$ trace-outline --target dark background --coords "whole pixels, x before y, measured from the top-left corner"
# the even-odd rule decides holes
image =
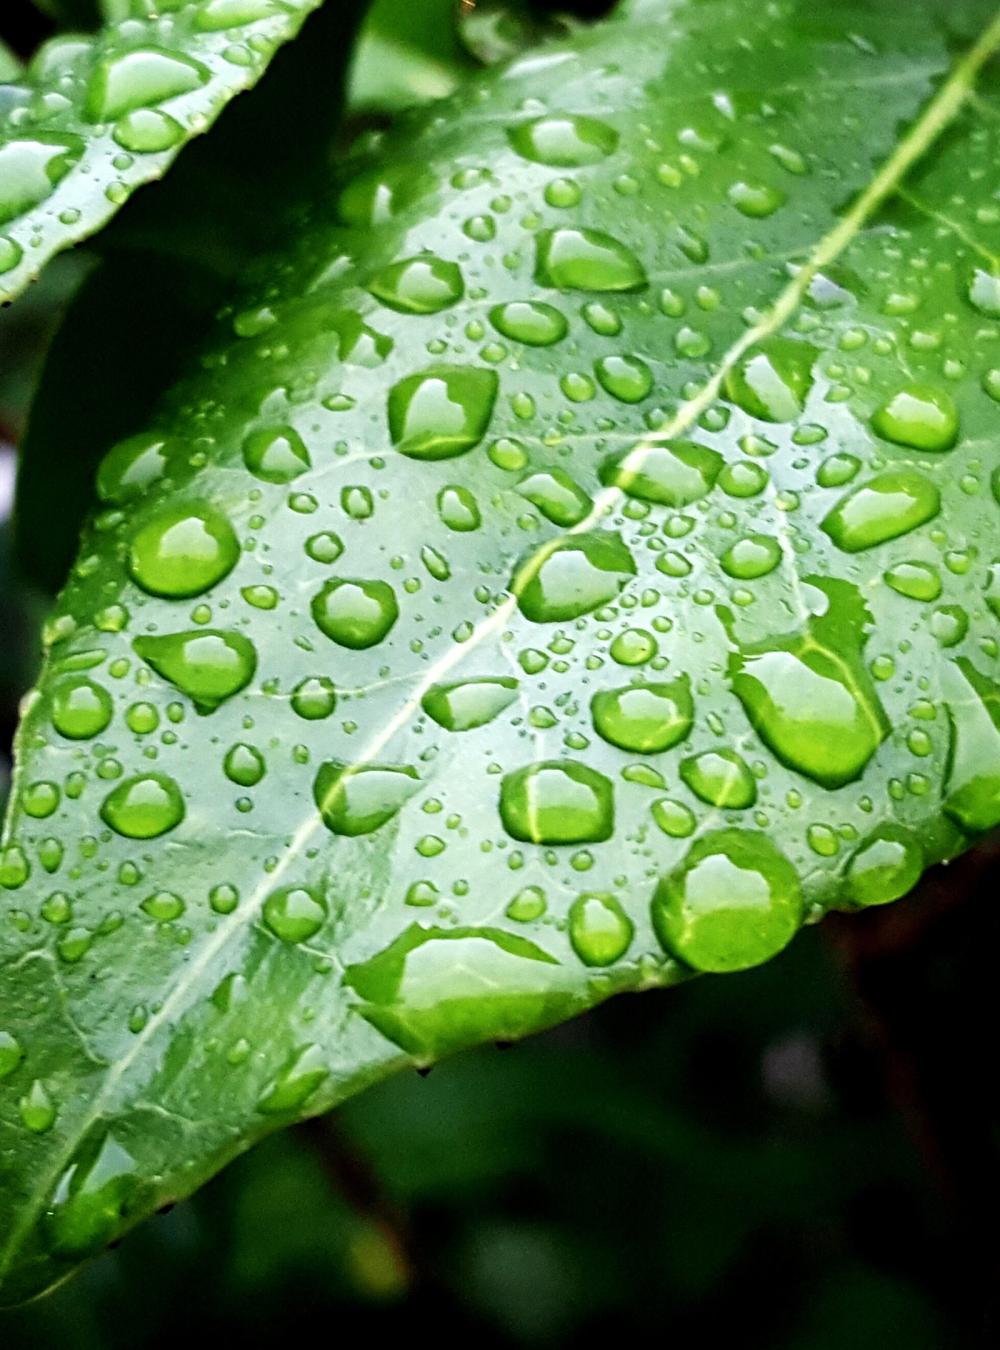
[[[162,1350],[198,1338],[260,1350],[308,1336],[528,1348],[645,1340],[707,1345],[733,1340],[744,1350],[959,1350],[1000,1345],[996,1314],[998,1213],[995,972],[1000,940],[997,848],[984,847],[949,869],[938,869],[907,901],[808,929],[781,957],[758,971],[613,1001],[585,1018],[507,1051],[485,1047],[419,1076],[388,1081],[326,1119],[271,1137],[188,1202],[151,1221],[49,1298],[0,1317],[2,1350]],[[57,261],[0,326],[0,746],[10,743],[18,698],[31,680],[45,597],[12,568],[8,544],[14,453],[49,336],[89,263],[79,253]],[[1,0],[0,33],[26,53],[48,29],[27,0]],[[0,798],[9,761],[0,753]]]

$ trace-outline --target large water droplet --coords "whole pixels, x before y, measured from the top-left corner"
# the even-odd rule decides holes
[[[115,124],[113,135],[115,142],[125,150],[140,154],[162,152],[175,146],[184,138],[185,132],[183,127],[176,119],[161,111],[149,108],[140,108],[128,113]]]
[[[973,307],[981,313],[993,318],[1000,317],[1000,276],[995,272],[976,268],[969,285],[968,298]]]
[[[615,355],[599,358],[594,367],[598,381],[607,393],[625,403],[636,403],[642,401],[652,391],[653,379],[651,370],[640,358],[630,355]]]
[[[952,732],[946,772],[944,810],[967,834],[977,834],[1000,824],[1000,686],[985,677],[965,658],[959,658],[945,670],[946,705]]]
[[[518,570],[512,582],[512,588],[524,616],[534,623],[564,622],[579,617],[613,600],[636,572],[635,561],[619,536],[609,532],[595,532],[560,540],[528,559]]]
[[[782,338],[773,338],[744,355],[726,374],[723,387],[726,397],[757,419],[778,423],[792,421],[801,414],[812,383],[812,369],[818,350],[803,342]]]
[[[60,1178],[45,1217],[45,1234],[50,1250],[57,1256],[70,1260],[80,1260],[101,1250],[117,1235],[141,1189],[136,1161],[111,1133],[96,1138],[85,1146]]]
[[[185,811],[183,798],[177,785],[172,779],[162,774],[150,774],[127,779],[114,788],[105,799],[100,808],[101,819],[115,831],[128,838],[149,839],[157,837],[176,827],[183,819]]]
[[[53,688],[51,713],[53,725],[60,734],[70,739],[89,739],[104,730],[112,720],[113,704],[110,695],[103,687],[84,677],[71,676],[59,680]]]
[[[634,926],[615,897],[606,893],[585,893],[577,897],[569,910],[569,938],[574,951],[584,964],[591,967],[601,967],[609,965],[621,958],[627,950],[634,934]]]
[[[957,440],[959,425],[957,410],[951,397],[943,391],[920,385],[908,385],[895,394],[875,412],[872,418],[872,427],[879,436],[896,444],[921,451],[939,452],[951,449]]]
[[[300,435],[291,426],[258,430],[245,437],[242,451],[245,464],[255,476],[265,481],[277,484],[284,484],[293,480],[311,467],[311,459],[307,448]]]
[[[721,555],[720,564],[727,575],[739,580],[755,580],[767,575],[777,567],[781,559],[781,547],[773,537],[753,533],[734,543]]]
[[[934,518],[939,512],[941,503],[938,489],[929,479],[912,470],[895,470],[882,473],[852,489],[831,510],[821,523],[821,527],[838,547],[847,552],[858,552],[878,545],[901,536]]]
[[[741,830],[723,830],[707,833],[691,846],[681,866],[660,881],[652,903],[653,926],[664,949],[696,970],[719,972],[741,970],[766,961],[784,948],[797,931],[802,917],[802,898],[798,875],[783,854],[763,835]]]
[[[522,157],[552,167],[580,167],[601,161],[614,151],[618,143],[618,133],[609,125],[592,117],[563,114],[544,116],[509,129],[508,134],[512,146]]]
[[[591,712],[595,730],[606,741],[626,751],[645,753],[658,753],[677,745],[686,738],[692,726],[694,711],[689,678],[682,675],[673,681],[633,686],[596,693],[591,702]]]
[[[518,483],[517,491],[540,510],[550,522],[564,528],[572,527],[585,519],[592,507],[591,499],[566,471],[559,467],[529,474]]]
[[[119,442],[107,452],[98,469],[96,483],[98,497],[108,505],[123,505],[140,496],[150,485],[163,477],[171,460],[182,448],[180,444],[155,433],[143,433]]]
[[[84,148],[83,140],[74,136],[59,137],[45,135],[24,139],[13,139],[0,147],[0,223],[13,219],[45,200],[57,185],[81,158]]]
[[[440,366],[407,377],[391,388],[388,403],[389,428],[393,443],[401,453],[415,459],[439,460],[462,454],[479,444],[487,430],[497,395],[498,379],[496,372],[484,368]]]
[[[564,844],[602,841],[611,837],[614,826],[613,784],[602,774],[577,760],[539,762],[506,775],[502,781],[500,797],[500,813],[505,829],[515,839],[543,844]]]
[[[488,724],[517,698],[518,681],[510,677],[489,677],[447,684],[437,684],[430,687],[422,698],[421,705],[426,713],[438,724],[448,730],[458,732],[471,730]]]
[[[353,837],[371,833],[387,823],[420,786],[419,779],[413,767],[394,765],[370,765],[352,766],[338,760],[330,760],[320,767],[314,783],[314,799],[324,823],[333,833]]]
[[[317,625],[326,636],[340,645],[357,650],[370,648],[382,641],[396,622],[399,612],[396,596],[391,586],[383,581],[348,578],[329,581],[316,593],[311,603],[311,613]]]
[[[92,123],[112,121],[133,110],[153,105],[199,88],[207,81],[210,72],[201,63],[168,51],[150,47],[135,49],[109,56],[97,64],[90,78],[85,103],[85,114]]]
[[[227,517],[207,503],[185,502],[163,508],[139,527],[132,539],[128,557],[128,569],[135,583],[150,593],[170,598],[190,597],[202,593],[227,575],[235,565],[240,551],[236,536]]]
[[[755,803],[757,795],[756,783],[750,768],[738,753],[728,749],[704,751],[684,759],[680,765],[681,778],[694,794],[708,804],[721,809],[747,809]]]
[[[402,313],[427,315],[438,312],[456,303],[464,295],[464,285],[461,271],[457,264],[439,258],[432,254],[423,254],[391,264],[377,272],[368,283],[368,291],[388,307]]]
[[[593,292],[622,292],[640,289],[647,284],[646,272],[638,258],[621,242],[608,234],[590,229],[561,228],[541,232],[537,238],[536,278],[541,285]]]
[[[205,629],[160,636],[145,636],[135,639],[133,645],[135,652],[159,674],[191,698],[201,711],[209,712],[246,686],[255,674],[257,658],[253,644],[243,634]]]
[[[565,337],[568,331],[568,323],[563,314],[553,306],[539,302],[515,301],[493,307],[490,312],[490,319],[495,328],[503,335],[514,341],[522,342],[526,345],[542,347],[552,345]]]
[[[716,451],[692,441],[675,441],[641,443],[629,450],[606,458],[600,468],[600,479],[607,486],[615,486],[634,498],[679,509],[701,499],[712,490],[724,463],[722,455]]]
[[[266,926],[282,941],[293,944],[303,942],[314,936],[325,922],[328,912],[327,902],[321,894],[300,886],[286,886],[271,892],[263,904],[263,916]]]
[[[853,905],[866,906],[888,903],[908,893],[920,878],[923,868],[923,852],[919,843],[910,832],[899,826],[888,823],[878,828],[864,840],[849,860],[844,883],[846,897]]]

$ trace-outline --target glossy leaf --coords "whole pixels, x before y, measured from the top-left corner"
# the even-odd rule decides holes
[[[279,47],[293,37],[321,0],[167,0],[148,15],[109,23],[92,37],[59,36],[42,47],[20,81],[0,86],[0,300],[10,299],[32,280],[51,255],[98,230],[139,186],[160,177],[188,140],[206,130],[233,97],[256,82]]]
[[[36,1292],[276,1126],[328,1108],[381,1075],[484,1039],[512,1040],[624,991],[764,961],[828,908],[886,903],[1000,820],[1000,710],[996,583],[997,265],[989,243],[1000,106],[995,60],[1000,21],[987,3],[878,6],[637,2],[619,18],[496,72],[369,148],[297,222],[283,255],[267,260],[145,434],[112,448],[97,477],[102,503],[49,628],[46,671],[25,712],[0,878],[9,890],[0,990],[1,1269],[8,1300]]]

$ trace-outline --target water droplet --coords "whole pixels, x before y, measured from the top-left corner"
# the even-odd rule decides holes
[[[575,953],[586,966],[601,967],[612,964],[625,954],[634,936],[634,927],[616,897],[606,893],[585,893],[577,897],[569,910],[569,938]]]
[[[290,700],[293,711],[300,717],[306,720],[321,720],[331,716],[336,706],[336,694],[333,682],[328,677],[309,677],[299,682],[294,689]]]
[[[786,200],[785,193],[770,185],[759,183],[750,183],[741,180],[732,184],[727,193],[728,200],[742,214],[751,218],[762,218],[772,215]]]
[[[247,436],[243,443],[242,454],[247,468],[257,477],[270,483],[285,484],[293,480],[311,467],[310,455],[300,435],[289,426],[269,429],[260,429]]]
[[[908,831],[894,824],[884,824],[865,839],[849,860],[844,881],[846,899],[854,905],[865,906],[888,903],[908,893],[919,879],[923,869],[923,853],[920,844]]]
[[[431,254],[423,254],[391,264],[377,272],[368,283],[369,292],[388,307],[402,313],[426,315],[438,312],[456,303],[464,295],[464,284],[461,271],[457,264],[439,258]]]
[[[651,810],[653,818],[659,829],[668,836],[675,838],[688,837],[694,833],[697,824],[695,814],[684,803],[668,798],[662,798],[653,803]]]
[[[326,564],[330,564],[338,559],[343,552],[343,544],[339,536],[329,531],[325,531],[312,536],[306,541],[305,550],[308,556],[315,561]]]
[[[638,403],[648,396],[653,386],[653,375],[646,363],[636,356],[626,355],[614,355],[599,359],[594,366],[596,376],[604,390],[612,396],[626,403]]]
[[[755,803],[757,795],[756,782],[746,762],[734,751],[724,749],[705,751],[682,760],[680,766],[681,778],[696,796],[708,804],[721,809],[747,809]]]
[[[873,414],[872,425],[877,435],[898,445],[927,452],[941,452],[951,449],[957,440],[959,425],[958,415],[953,401],[947,393],[923,385],[909,385],[896,393]]]
[[[36,1080],[19,1103],[21,1120],[26,1128],[33,1133],[39,1134],[46,1133],[55,1122],[57,1110],[47,1089],[41,1080]]]
[[[111,697],[103,687],[84,677],[67,677],[57,681],[53,689],[51,711],[53,725],[60,734],[70,739],[89,739],[103,731],[111,721],[113,706]]]
[[[421,700],[422,709],[439,725],[450,731],[459,732],[471,730],[488,724],[517,698],[518,681],[510,677],[491,677],[447,684],[437,684],[430,687]]]
[[[206,503],[184,502],[163,508],[139,526],[132,539],[128,557],[128,569],[134,581],[147,592],[169,598],[184,598],[201,594],[227,575],[236,564],[240,550],[233,528],[226,516]]]
[[[802,898],[798,876],[790,863],[764,835],[740,830],[723,830],[707,833],[692,844],[682,864],[659,882],[652,904],[653,925],[665,950],[696,970],[722,972],[744,969],[764,962],[782,950],[796,933],[802,918]]]
[[[135,109],[147,107],[200,88],[210,76],[207,68],[198,62],[174,53],[151,47],[134,49],[107,57],[96,65],[89,81],[85,103],[85,114],[91,122],[112,122]]]
[[[13,139],[0,147],[0,224],[13,219],[47,199],[56,186],[81,158],[84,148],[83,140],[75,136],[60,137],[42,135],[29,139]]]
[[[802,413],[806,398],[812,385],[812,368],[818,352],[813,346],[791,339],[773,338],[743,356],[726,374],[724,382],[725,396],[753,417],[775,423],[792,421]]]
[[[179,444],[155,433],[136,435],[118,443],[106,454],[98,469],[96,483],[98,497],[108,505],[124,505],[141,495],[149,486],[163,477],[171,460],[181,448]]]
[[[145,913],[159,922],[172,922],[179,918],[185,911],[185,905],[183,900],[173,892],[162,890],[152,894],[142,901],[140,907]]]
[[[338,644],[356,650],[367,649],[382,641],[396,622],[399,612],[395,593],[389,584],[380,580],[350,579],[335,579],[325,584],[313,597],[311,610],[315,623],[325,635]]]
[[[824,613],[811,615],[803,631],[740,647],[730,656],[729,673],[734,689],[758,735],[782,763],[832,790],[857,779],[891,729],[861,655],[871,618],[856,589],[849,583],[833,579],[807,578],[828,602]]]
[[[634,560],[619,535],[608,532],[596,532],[559,540],[528,559],[518,570],[511,584],[522,614],[531,621],[538,623],[561,622],[579,617],[613,600],[636,572]]]
[[[119,834],[129,838],[148,839],[157,837],[176,827],[182,820],[185,813],[184,802],[176,783],[166,775],[151,774],[133,777],[122,782],[106,797],[100,809],[101,819]]]
[[[579,485],[560,467],[529,474],[518,483],[517,491],[540,510],[543,515],[552,523],[565,528],[573,526],[586,518],[592,506],[591,500]]]
[[[0,236],[0,275],[5,275],[15,268],[21,261],[23,257],[23,249],[16,241],[7,236]]]
[[[263,904],[263,916],[266,926],[281,940],[288,943],[298,943],[311,939],[320,929],[328,916],[328,904],[321,894],[299,886],[286,886],[271,892]]]
[[[679,508],[701,499],[711,491],[723,466],[723,456],[716,451],[692,441],[677,440],[663,443],[640,443],[631,450],[608,457],[600,466],[600,479],[607,486],[615,486],[638,500]]]
[[[508,774],[503,778],[500,796],[500,812],[504,827],[513,838],[538,844],[561,844],[599,842],[611,837],[614,824],[613,788],[611,782],[601,773],[576,760],[539,762]]]
[[[505,911],[506,916],[516,922],[524,923],[535,922],[545,914],[547,907],[547,899],[544,891],[539,886],[526,886],[517,892],[508,904]]]
[[[449,529],[459,532],[470,532],[480,527],[481,515],[475,496],[463,485],[448,485],[439,492],[438,499],[438,510],[442,521]]]
[[[487,430],[497,395],[498,379],[496,372],[484,368],[440,366],[404,378],[390,390],[388,405],[389,428],[393,443],[401,453],[415,459],[438,460],[463,454],[479,444]]]
[[[646,273],[638,258],[622,243],[610,235],[591,229],[560,228],[541,232],[537,238],[536,278],[540,284],[563,290],[571,289],[594,292],[622,292],[640,289],[647,284]]]
[[[276,1115],[299,1111],[329,1076],[329,1070],[324,1062],[322,1050],[317,1045],[309,1045],[298,1051],[290,1062],[267,1088],[257,1106],[259,1112],[269,1115]]]
[[[610,125],[590,117],[564,114],[544,116],[509,129],[508,134],[512,146],[521,157],[552,167],[580,167],[600,162],[615,150],[619,139],[618,133]]]
[[[901,536],[934,518],[940,510],[940,495],[936,486],[923,475],[911,470],[895,470],[882,473],[852,489],[831,510],[821,523],[821,527],[838,547],[847,552],[858,552],[878,545]]]
[[[888,586],[899,594],[911,599],[929,603],[938,598],[942,590],[941,578],[933,566],[917,561],[908,561],[897,564],[883,575]]]
[[[767,575],[777,567],[781,559],[781,548],[777,540],[767,535],[752,534],[734,543],[721,555],[720,564],[727,575],[740,580],[754,580]]]
[[[0,1082],[11,1075],[20,1065],[24,1057],[24,1052],[20,1042],[9,1032],[0,1030]]]
[[[134,640],[133,647],[139,657],[145,661],[161,676],[191,698],[201,712],[210,712],[249,683],[256,671],[257,655],[253,644],[240,633],[205,629],[160,636],[143,636]]]
[[[48,1245],[53,1254],[68,1260],[80,1260],[101,1250],[116,1236],[134,1203],[139,1188],[138,1171],[134,1157],[109,1133],[96,1136],[89,1141],[61,1176],[45,1216],[45,1232]]]
[[[596,693],[591,702],[591,713],[595,730],[606,741],[624,750],[643,753],[659,753],[680,743],[689,733],[693,722],[694,708],[688,676],[681,676],[673,681],[633,686]]]
[[[241,742],[233,745],[226,753],[223,764],[225,775],[233,782],[242,787],[253,787],[262,780],[266,772],[265,760],[257,747]]]
[[[974,272],[969,286],[968,297],[971,304],[981,313],[991,317],[1000,317],[1000,277],[996,273],[977,268]]]
[[[371,833],[388,822],[419,787],[419,779],[414,769],[408,766],[390,765],[370,765],[352,766],[336,759],[321,765],[314,782],[314,798],[324,823],[335,834],[353,837]]]
[[[966,658],[958,658],[945,672],[946,705],[951,729],[951,740],[946,771],[944,811],[967,834],[977,834],[1000,824],[1000,687],[985,677]]]
[[[538,302],[517,301],[495,306],[490,312],[490,319],[493,325],[502,335],[526,345],[542,347],[552,345],[565,337],[568,331],[568,323],[563,314],[553,306]]]
[[[153,153],[165,151],[178,144],[185,137],[184,129],[178,121],[167,114],[154,109],[142,108],[128,113],[115,124],[113,135],[115,142],[125,150],[135,153]]]

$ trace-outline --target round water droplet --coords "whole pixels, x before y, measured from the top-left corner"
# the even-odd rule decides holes
[[[588,515],[592,507],[591,500],[579,485],[562,469],[555,468],[529,474],[518,483],[517,491],[540,510],[549,521],[564,528],[576,525]]]
[[[872,418],[873,429],[882,438],[901,446],[927,452],[941,452],[951,449],[957,441],[959,425],[957,410],[951,397],[943,391],[920,385],[909,385],[899,391],[876,411]]]
[[[596,532],[563,539],[531,558],[519,568],[512,582],[512,587],[523,615],[533,623],[561,622],[579,617],[613,600],[636,572],[634,559],[619,536],[608,532]]]
[[[724,463],[721,453],[687,439],[667,442],[641,443],[626,452],[610,456],[600,466],[599,477],[604,485],[617,487],[632,497],[657,504],[680,508],[701,499],[712,490]]]
[[[571,944],[576,954],[586,966],[601,967],[612,964],[625,954],[634,936],[634,927],[616,897],[606,893],[585,893],[576,898],[569,911],[569,935]]]
[[[312,536],[306,541],[305,550],[308,556],[315,561],[326,564],[330,564],[338,559],[343,552],[343,544],[339,536],[329,531],[325,531]]]
[[[479,444],[487,430],[497,395],[498,379],[496,372],[485,368],[440,366],[408,377],[394,385],[389,394],[388,417],[391,438],[398,451],[414,459],[439,460],[463,454]]]
[[[728,200],[742,214],[751,218],[762,218],[772,215],[786,200],[786,195],[781,190],[769,185],[760,183],[750,183],[741,180],[732,184],[727,193]]]
[[[141,495],[149,486],[163,477],[172,458],[176,457],[183,448],[180,444],[155,433],[145,433],[130,437],[116,444],[105,456],[98,469],[96,484],[98,495],[103,502],[110,505],[124,505]]]
[[[767,535],[752,534],[736,542],[725,551],[720,559],[720,564],[727,575],[740,580],[753,580],[767,575],[777,567],[781,560],[781,548],[777,540]]]
[[[223,763],[224,772],[231,782],[243,787],[253,787],[262,780],[266,772],[266,764],[263,756],[257,748],[245,743],[236,743],[227,751]]]
[[[324,897],[319,893],[300,886],[287,886],[271,892],[263,904],[263,916],[266,926],[282,941],[290,943],[300,943],[313,937],[320,929],[327,918],[328,906]]]
[[[105,799],[100,808],[100,814],[103,821],[119,834],[129,838],[148,839],[157,837],[176,827],[184,818],[185,811],[183,798],[177,785],[172,779],[161,773],[132,777],[120,783]]]
[[[940,510],[940,495],[936,486],[924,476],[908,469],[882,473],[853,489],[836,504],[820,524],[838,548],[848,552],[862,551],[901,536],[934,518]]]
[[[257,655],[253,644],[241,633],[199,629],[162,636],[145,636],[135,639],[133,647],[137,654],[159,674],[192,699],[201,711],[208,712],[244,688],[252,679],[256,669]]]
[[[606,741],[624,750],[643,753],[658,753],[677,745],[689,734],[693,721],[694,709],[688,677],[682,676],[670,682],[639,685],[596,693],[591,702],[591,713],[595,731]]]
[[[488,724],[516,699],[518,684],[512,677],[494,677],[431,686],[421,700],[422,709],[439,725],[450,731],[459,732],[471,730]]]
[[[541,117],[509,129],[508,134],[512,147],[524,158],[552,167],[580,167],[601,161],[615,150],[619,139],[617,131],[606,123],[590,117],[561,114]]]
[[[147,914],[159,922],[172,922],[179,918],[185,911],[185,905],[183,900],[173,892],[163,890],[154,893],[142,901],[140,908]]]
[[[113,706],[111,697],[103,687],[84,677],[67,677],[57,681],[52,693],[51,713],[53,725],[60,734],[70,739],[89,739],[104,730],[111,721]]]
[[[245,439],[242,450],[243,458],[248,469],[257,477],[270,483],[285,484],[295,479],[311,467],[310,455],[300,435],[289,427],[256,430]]]
[[[674,838],[688,837],[694,833],[696,826],[696,817],[689,807],[678,801],[664,797],[653,803],[651,810],[655,822],[660,830],[667,835]]]
[[[696,796],[708,804],[721,809],[747,809],[755,803],[757,796],[756,782],[746,762],[734,751],[725,749],[705,751],[682,760],[680,766],[681,778]]]
[[[291,707],[296,714],[306,720],[321,720],[331,716],[336,706],[336,694],[333,682],[328,677],[311,677],[301,680],[292,692]]]
[[[692,844],[681,866],[660,881],[652,903],[653,926],[664,949],[694,969],[713,972],[736,971],[765,962],[784,948],[797,931],[802,918],[802,896],[798,877],[792,865],[764,835],[740,830],[723,830],[708,833]]]
[[[201,594],[227,575],[236,564],[240,551],[238,541],[228,518],[215,508],[205,503],[186,502],[163,508],[141,525],[132,538],[128,558],[128,570],[134,581],[149,593],[170,598],[184,598]]]
[[[525,923],[536,921],[545,914],[547,907],[547,899],[544,891],[539,886],[527,886],[518,891],[508,904],[505,911],[507,917],[517,922]]]
[[[903,827],[888,823],[881,826],[866,838],[849,860],[845,877],[845,896],[852,904],[860,906],[884,904],[905,895],[915,886],[923,871],[923,851],[918,841]]]
[[[620,356],[605,356],[594,363],[595,374],[603,389],[613,397],[627,403],[641,402],[651,392],[653,385],[652,373],[646,363],[636,356],[628,355]]]
[[[369,280],[367,290],[386,306],[398,312],[422,315],[436,313],[456,303],[464,295],[464,284],[461,271],[457,264],[439,258],[430,253],[396,262],[382,269]]]
[[[339,645],[357,650],[365,649],[377,645],[386,637],[399,616],[398,604],[392,587],[383,580],[334,579],[324,585],[312,599],[311,608],[313,619],[324,634]]]
[[[490,310],[490,319],[493,325],[502,335],[526,345],[542,347],[552,345],[564,338],[568,331],[568,323],[563,314],[553,306],[538,302],[516,301],[496,306]]]
[[[647,283],[646,272],[636,255],[612,235],[590,229],[563,228],[541,232],[537,238],[536,278],[539,284],[563,290],[577,290],[595,292],[625,292],[643,288]]]
[[[613,784],[602,774],[576,760],[539,762],[506,775],[502,781],[500,797],[500,813],[505,829],[515,839],[542,844],[561,844],[599,842],[611,837],[614,826]]]

